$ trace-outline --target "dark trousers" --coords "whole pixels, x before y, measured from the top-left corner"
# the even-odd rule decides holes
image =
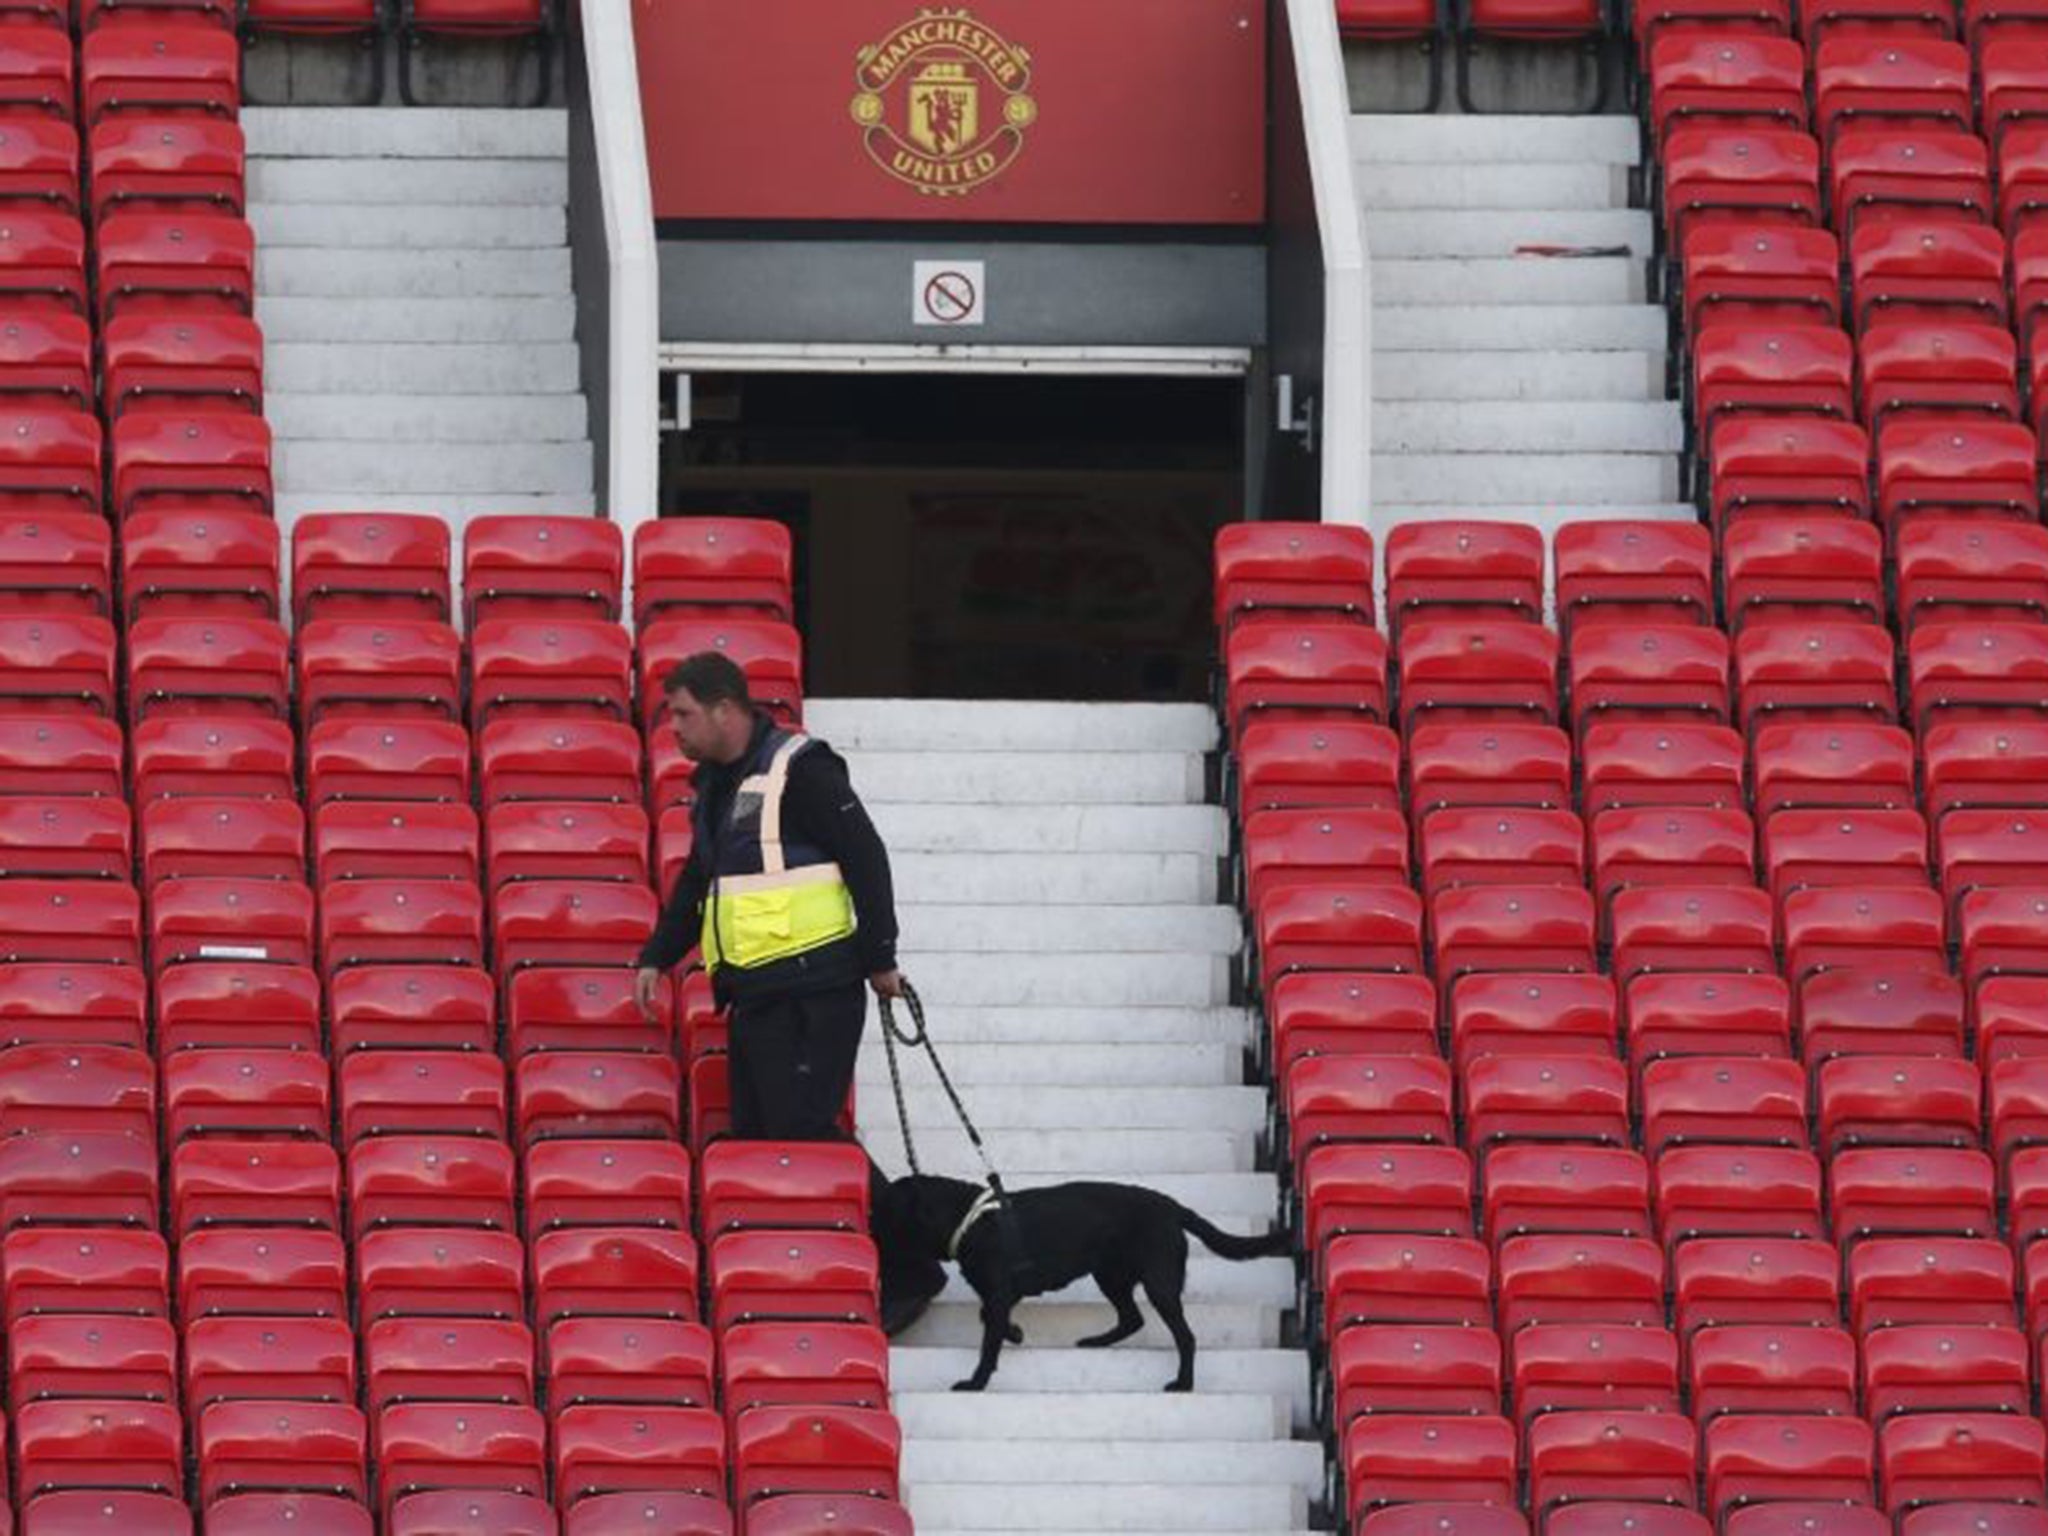
[[[857,983],[824,991],[734,1004],[731,1018],[729,1067],[734,1137],[765,1140],[842,1140],[838,1119],[853,1082],[867,1009],[865,985]],[[892,1252],[886,1231],[876,1230],[885,1296],[904,1286],[917,1293],[935,1288],[942,1276],[935,1262]],[[869,1160],[871,1209],[881,1211],[889,1179]]]

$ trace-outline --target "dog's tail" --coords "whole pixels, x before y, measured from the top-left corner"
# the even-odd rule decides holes
[[[1180,1206],[1180,1223],[1183,1230],[1195,1237],[1214,1254],[1230,1260],[1248,1260],[1253,1258],[1287,1254],[1291,1248],[1291,1237],[1284,1228],[1277,1228],[1256,1236],[1239,1236],[1226,1232],[1186,1206]]]

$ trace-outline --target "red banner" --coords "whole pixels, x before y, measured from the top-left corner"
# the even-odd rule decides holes
[[[638,0],[636,34],[656,217],[662,220],[796,220],[1226,225],[1264,220],[1265,0],[983,0],[921,7],[911,0]]]

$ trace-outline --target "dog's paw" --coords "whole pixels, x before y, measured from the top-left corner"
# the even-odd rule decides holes
[[[1007,1342],[1011,1344],[1023,1344],[1025,1336],[1021,1326],[1012,1323],[1008,1328],[1005,1335]]]
[[[1193,1389],[1192,1382],[1176,1378],[1165,1386],[1163,1390],[1168,1393],[1190,1393]]]
[[[974,1380],[970,1378],[954,1383],[951,1390],[955,1392],[979,1392],[983,1390],[985,1384]]]

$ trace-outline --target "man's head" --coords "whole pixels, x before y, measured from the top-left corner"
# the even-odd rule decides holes
[[[664,680],[671,723],[682,751],[693,761],[729,764],[742,758],[751,740],[754,727],[754,709],[745,673],[735,662],[717,651],[696,652],[675,665]]]

